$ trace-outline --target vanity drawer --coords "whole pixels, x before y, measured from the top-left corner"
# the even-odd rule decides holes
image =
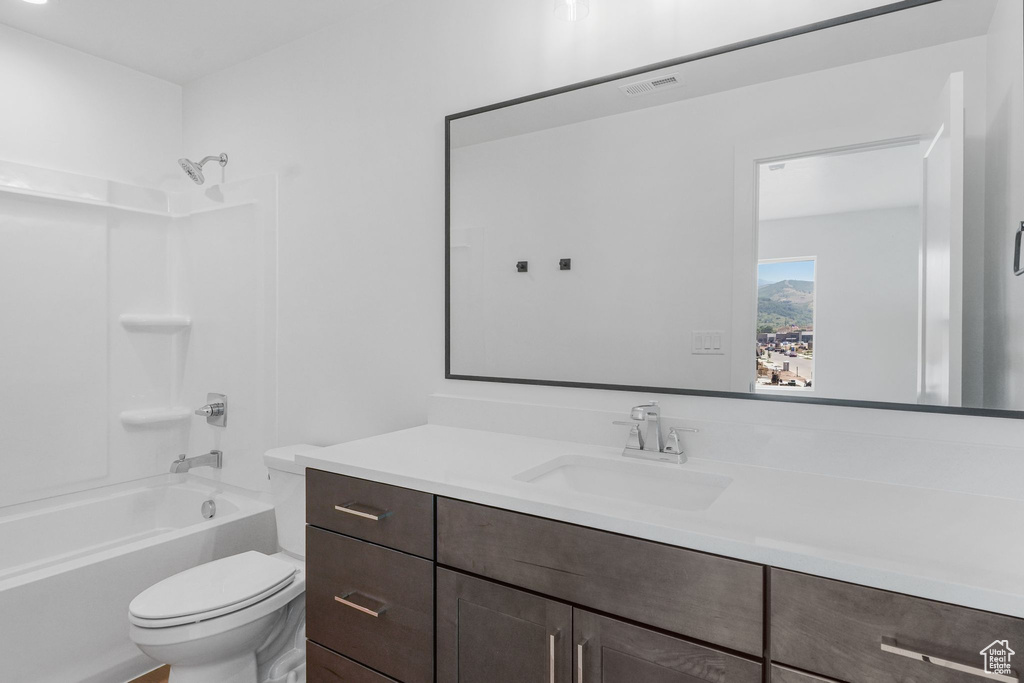
[[[386,677],[351,660],[335,653],[312,642],[307,642],[306,646],[307,682],[312,683],[395,683],[393,679]]]
[[[306,474],[307,499],[306,520],[309,524],[430,559],[434,558],[434,498],[432,494],[308,468]]]
[[[771,674],[770,679],[771,683],[837,683],[836,681],[782,667],[774,665],[771,668]]]
[[[433,680],[433,657],[434,597],[433,562],[315,528],[307,526],[307,586],[306,590],[307,634],[310,639],[369,667],[407,683],[420,683]]]
[[[1000,680],[983,672],[984,661],[980,652],[995,640],[1008,640],[1011,648],[1019,650],[1024,644],[1024,620],[1018,619],[822,578],[773,569],[771,583],[772,660],[845,681],[879,683],[977,683]],[[969,667],[969,672],[941,666],[941,660]],[[1019,676],[1020,666],[1013,661],[1014,676]],[[932,661],[922,661],[922,655]]]
[[[569,524],[443,498],[438,499],[438,562],[533,591],[756,656],[762,655],[763,570],[760,566]]]

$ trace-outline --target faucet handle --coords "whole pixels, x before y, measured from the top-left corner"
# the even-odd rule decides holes
[[[216,402],[209,404],[207,404],[195,410],[194,414],[198,416],[211,417],[219,417],[225,414],[225,404],[222,402]]]
[[[227,400],[226,395],[215,393],[208,393],[207,398],[207,403],[194,411],[195,415],[206,418],[208,424],[222,427],[226,426]]]
[[[637,423],[633,421],[612,421],[613,424],[625,426],[629,426],[630,430],[626,448],[629,449],[643,450],[645,438],[641,432]]]
[[[699,432],[698,428],[674,427],[669,429],[669,434],[666,440],[664,452],[679,455],[679,464],[685,463],[686,459],[683,453],[679,436],[680,432],[690,432],[694,433]]]
[[[178,455],[177,462],[181,462],[185,460],[187,456],[185,453],[183,453]]]

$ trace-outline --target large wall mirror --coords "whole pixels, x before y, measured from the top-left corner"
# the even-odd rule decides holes
[[[1015,233],[1024,217],[1024,24],[1020,0],[913,0],[639,70],[448,117],[448,378],[611,388],[1021,417],[1024,412],[1024,278],[1014,276]]]

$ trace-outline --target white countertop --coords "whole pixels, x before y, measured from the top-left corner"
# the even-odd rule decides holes
[[[692,458],[684,466],[636,461],[638,465],[704,472],[730,477],[733,481],[707,510],[686,512],[559,490],[514,479],[517,474],[560,456],[575,454],[626,462],[619,449],[434,425],[424,426],[296,454],[296,464],[735,558],[1024,618],[1024,545],[1021,541],[1024,501],[862,481]]]

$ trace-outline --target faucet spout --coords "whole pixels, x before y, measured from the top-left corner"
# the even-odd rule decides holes
[[[170,473],[184,473],[195,467],[208,466],[217,469],[221,469],[223,461],[223,453],[219,450],[213,450],[200,456],[186,457],[186,454],[180,454],[176,460],[170,465]]]
[[[649,403],[633,407],[631,411],[631,418],[637,422],[646,421],[646,436],[642,441],[642,449],[649,451],[661,453],[665,450],[664,438],[662,432],[660,416],[660,408],[656,400]]]

